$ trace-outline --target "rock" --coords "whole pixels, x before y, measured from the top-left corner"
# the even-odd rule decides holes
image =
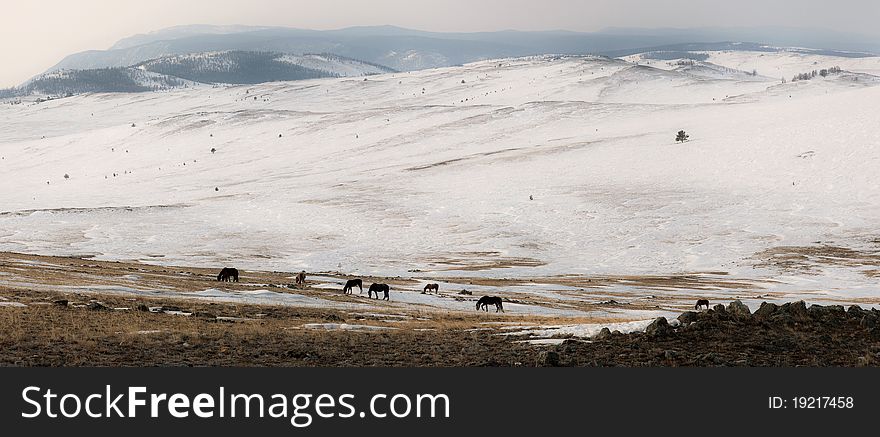
[[[560,357],[558,353],[554,351],[542,351],[538,356],[538,366],[554,367],[558,367],[560,364]]]
[[[794,320],[799,321],[804,321],[809,319],[809,313],[807,309],[804,301],[797,301],[799,302],[788,303],[784,304],[780,309],[783,313],[789,314]]]
[[[85,307],[89,310],[96,311],[108,310],[108,308],[100,303],[98,302],[91,302]]]
[[[828,308],[817,304],[814,304],[809,307],[808,311],[810,315],[814,318],[820,318],[827,317],[831,312]]]
[[[599,333],[594,336],[593,339],[599,341],[606,340],[610,338],[612,334],[610,330],[606,327],[607,328],[602,328]]]
[[[674,328],[678,328],[682,326],[682,324],[679,319],[674,319],[668,322],[670,327]]]
[[[68,300],[64,299],[60,300],[57,300],[53,302],[54,305],[67,308],[69,304]]]
[[[847,311],[847,313],[850,317],[857,318],[861,319],[864,316],[865,312],[860,306],[856,305],[851,305]]]
[[[148,306],[144,304],[140,304],[136,307],[137,311],[144,312],[150,312],[150,310]]]
[[[779,307],[775,304],[771,303],[763,302],[759,308],[754,314],[755,317],[761,319],[768,319],[772,316],[779,311]]]
[[[723,304],[718,304],[714,306],[713,309],[716,313],[724,314],[726,313],[726,309]]]
[[[833,314],[838,316],[842,316],[845,312],[844,307],[840,305],[832,305],[827,307],[828,310]]]
[[[838,305],[832,306],[810,305],[808,312],[812,318],[828,322],[841,317],[845,314],[843,307]]]
[[[660,317],[652,322],[646,329],[645,333],[649,335],[660,336],[666,335],[673,331],[669,325],[665,317]]]
[[[459,292],[460,295],[473,295],[473,293],[465,289],[464,289]]]
[[[679,320],[682,324],[686,325],[695,322],[697,319],[697,313],[692,311],[687,311],[678,316],[677,320]]]
[[[617,330],[616,330],[612,332],[612,336],[620,336],[624,335],[621,331]]]
[[[727,310],[728,312],[737,317],[741,317],[746,318],[752,316],[750,309],[744,304],[739,300],[735,300],[728,305]]]

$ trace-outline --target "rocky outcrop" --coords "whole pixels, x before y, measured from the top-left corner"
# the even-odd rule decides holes
[[[660,317],[655,320],[650,324],[648,326],[645,331],[646,334],[654,336],[664,336],[669,334],[673,332],[673,328],[669,326],[667,319],[664,317]]]
[[[759,308],[754,314],[755,317],[762,320],[767,320],[774,315],[778,311],[779,307],[775,304],[771,303],[763,302]]]
[[[735,300],[728,305],[727,310],[730,314],[736,317],[747,318],[752,316],[750,309],[744,304],[739,300]]]
[[[679,315],[677,319],[685,326],[696,321],[697,319],[697,313],[693,311],[687,311]]]
[[[715,308],[697,313],[689,310],[678,316],[679,327],[663,318],[654,319],[645,331],[622,335],[600,333],[601,341],[567,343],[567,348],[557,348],[564,365],[694,366],[833,366],[880,365],[880,311],[855,307],[808,305],[802,301],[782,304],[764,303],[752,314],[743,302],[733,301],[723,309]]]
[[[600,332],[593,337],[593,340],[600,341],[609,339],[612,335],[612,333],[607,327],[601,329]]]

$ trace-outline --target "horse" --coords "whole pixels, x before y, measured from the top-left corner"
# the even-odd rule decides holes
[[[702,306],[705,306],[707,310],[710,308],[710,304],[709,300],[705,299],[702,299],[698,300],[695,306],[695,310],[700,310]]]
[[[384,296],[383,300],[390,300],[389,293],[391,288],[386,284],[377,284],[373,283],[369,288],[368,293],[368,297],[372,297],[372,293],[376,292],[375,293],[377,300],[379,297],[379,293],[380,291],[384,292]]]
[[[306,274],[304,270],[296,275],[295,280],[296,285],[304,285],[306,277]]]
[[[224,282],[239,282],[239,271],[234,268],[223,268],[217,277],[217,281]]]
[[[477,301],[476,306],[478,312],[481,308],[487,312],[488,312],[488,305],[495,305],[496,309],[496,313],[500,311],[500,312],[504,312],[502,303],[502,299],[499,297],[494,297],[484,296]]]
[[[428,284],[424,287],[423,292],[423,294],[431,291],[439,293],[439,285],[437,284]]]
[[[362,280],[360,279],[353,279],[347,281],[342,291],[346,294],[352,294],[353,287],[358,286],[361,294],[363,291]]]

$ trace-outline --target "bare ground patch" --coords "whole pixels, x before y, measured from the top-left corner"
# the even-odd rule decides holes
[[[817,245],[815,246],[784,246],[776,247],[757,253],[753,258],[757,267],[773,269],[788,273],[808,274],[817,274],[822,267],[832,267],[863,268],[862,273],[870,277],[876,276],[877,269],[863,269],[869,267],[880,267],[880,249],[857,249],[828,245]]]

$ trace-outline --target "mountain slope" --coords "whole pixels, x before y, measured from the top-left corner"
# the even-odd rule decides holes
[[[254,84],[279,81],[292,81],[332,77],[356,77],[394,72],[394,70],[378,65],[339,56],[326,54],[286,55],[280,53],[227,51],[163,57],[144,62],[131,67],[119,67],[82,70],[62,70],[37,76],[21,86],[7,90],[0,90],[0,98],[37,94],[55,96],[96,92],[143,92],[164,90],[201,84]]]
[[[271,27],[221,26],[181,26],[121,40],[109,50],[84,52],[70,55],[50,70],[65,69],[86,69],[128,66],[160,57],[204,52],[236,50],[281,52],[290,54],[329,53],[387,66],[400,71],[406,71],[457,65],[486,59],[554,53],[559,54],[600,54],[619,56],[647,51],[641,48],[709,41],[756,41],[775,46],[807,46],[828,49],[880,52],[880,45],[871,43],[873,39],[837,32],[789,29],[729,29],[725,30],[697,29],[614,29],[593,33],[583,33],[559,31],[539,32],[521,32],[515,31],[460,33],[425,32],[389,26],[361,27],[324,31]]]
[[[274,53],[258,52],[229,51],[164,57],[138,64],[135,68],[203,83],[253,84],[277,81],[292,81],[336,76],[328,71],[312,69],[281,60],[282,55]]]
[[[197,266],[237,265],[244,269],[331,271],[392,276],[419,269],[427,276],[455,275],[521,277],[540,275],[660,275],[650,294],[664,293],[664,274],[747,279],[780,296],[793,290],[810,290],[810,300],[875,297],[880,208],[880,188],[875,172],[880,158],[880,131],[873,129],[880,106],[880,88],[875,81],[852,81],[843,74],[783,85],[776,77],[706,76],[598,57],[533,57],[480,62],[458,67],[358,79],[332,78],[237,87],[205,87],[154,94],[89,95],[34,105],[1,105],[0,160],[5,190],[0,191],[0,250],[129,259]],[[835,246],[848,257],[775,256],[776,250]],[[875,58],[849,60],[853,75],[874,68]],[[784,54],[763,53],[765,62],[789,63]],[[679,145],[674,139],[677,131],[686,130],[692,140]],[[751,296],[766,292],[746,286],[737,292]],[[629,284],[607,286],[610,297]],[[822,62],[833,65],[843,60],[829,57]]]
[[[189,81],[183,80],[177,77],[131,68],[104,68],[88,70],[64,70],[40,75],[20,86],[6,91],[7,97],[33,95],[61,96],[97,92],[130,93],[166,90],[191,85]]]

